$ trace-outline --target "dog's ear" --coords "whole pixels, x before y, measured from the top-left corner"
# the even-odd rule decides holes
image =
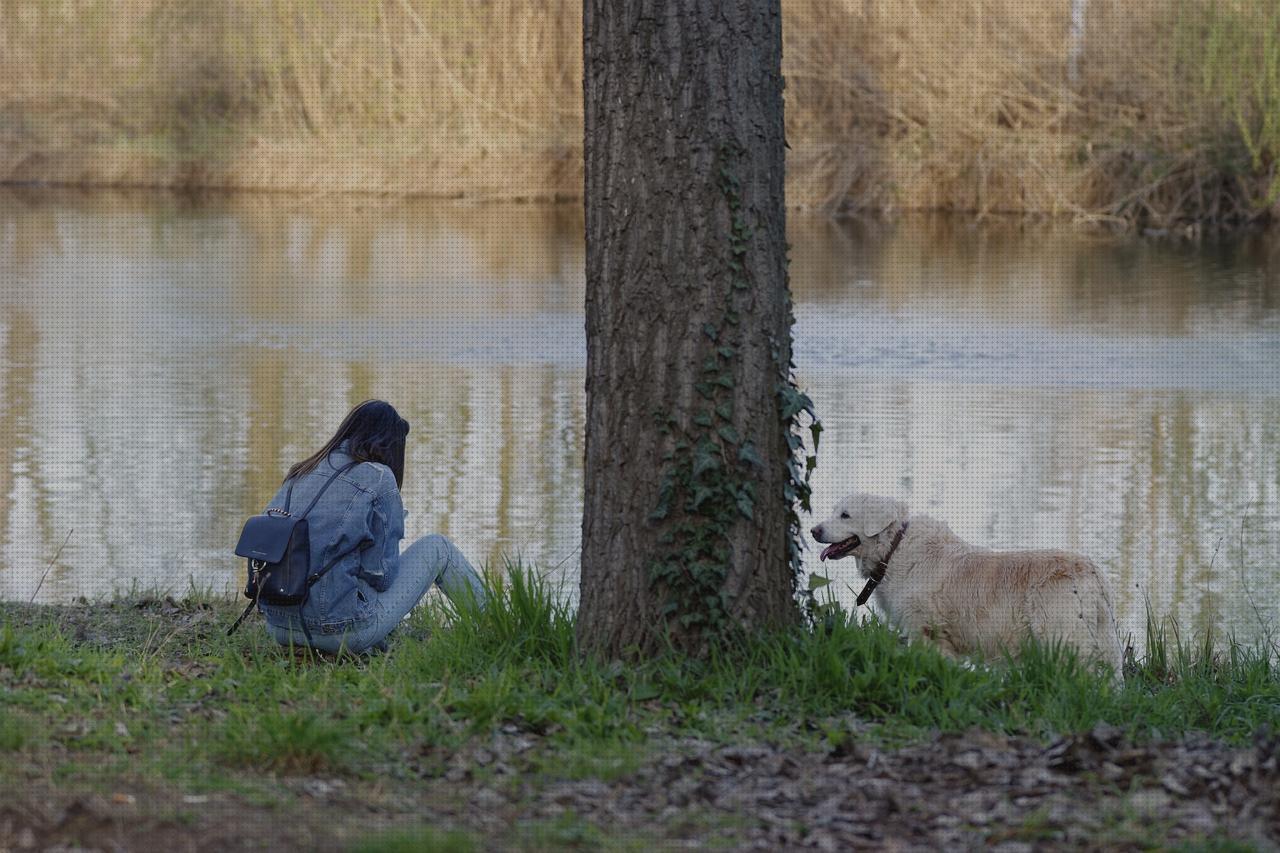
[[[865,535],[869,537],[876,536],[905,517],[906,513],[906,506],[893,499],[876,496],[867,496],[862,506],[860,514],[863,522]]]

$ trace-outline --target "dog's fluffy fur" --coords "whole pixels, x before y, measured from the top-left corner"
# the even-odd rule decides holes
[[[858,493],[839,502],[830,517],[810,531],[817,542],[830,543],[822,558],[857,557],[861,574],[869,578],[905,521],[910,523],[874,595],[884,614],[910,636],[928,638],[951,656],[977,654],[991,659],[1006,650],[1015,653],[1028,635],[1047,641],[1060,640],[1074,647],[1082,656],[1107,663],[1119,674],[1122,662],[1122,651],[1105,580],[1089,558],[1057,550],[993,551],[965,543],[942,522],[924,515],[908,514],[906,506],[894,499]]]

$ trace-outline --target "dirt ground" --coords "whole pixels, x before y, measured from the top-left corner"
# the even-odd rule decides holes
[[[639,770],[617,778],[551,782],[525,771],[542,748],[539,736],[507,726],[486,744],[409,763],[415,779],[405,784],[314,777],[282,778],[277,782],[291,803],[259,803],[232,792],[190,796],[140,788],[120,779],[117,793],[78,794],[36,774],[7,793],[0,808],[0,850],[181,851],[275,849],[343,850],[367,841],[376,849],[378,832],[403,826],[461,830],[487,849],[722,846],[732,849],[1048,850],[1143,850],[1192,841],[1190,849],[1280,849],[1280,737],[1261,738],[1251,748],[1231,749],[1207,740],[1131,745],[1107,727],[1045,745],[977,731],[895,749],[878,748],[852,738],[828,753],[811,753],[759,744],[720,746],[690,739],[657,744]]]

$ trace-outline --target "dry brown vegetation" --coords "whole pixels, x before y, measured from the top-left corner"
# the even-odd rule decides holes
[[[237,0],[67,0],[58,3],[9,0],[0,3],[0,180],[80,184],[202,186],[535,198],[578,197],[581,183],[580,2],[576,0]],[[790,202],[798,206],[834,211],[955,210],[976,213],[1037,212],[1169,230],[1240,224],[1270,217],[1280,125],[1280,22],[1274,0],[1090,0],[1079,79],[1068,76],[1070,0],[784,0]]]

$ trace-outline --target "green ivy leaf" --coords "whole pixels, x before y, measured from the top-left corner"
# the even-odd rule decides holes
[[[692,474],[695,478],[706,472],[717,470],[721,466],[717,446],[709,441],[701,442],[695,452],[693,470]]]

